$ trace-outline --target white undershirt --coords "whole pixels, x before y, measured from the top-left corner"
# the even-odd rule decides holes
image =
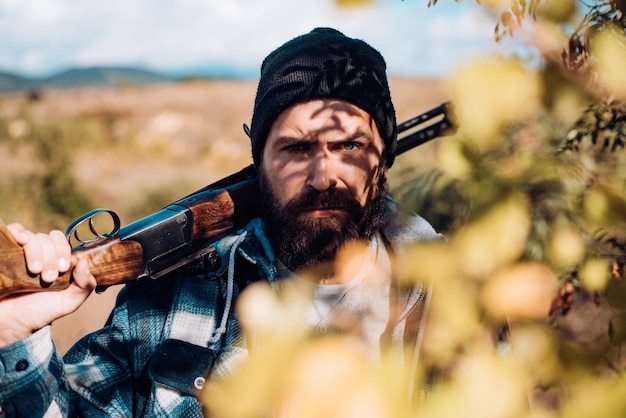
[[[355,273],[354,277],[342,284],[314,284],[301,277],[293,276],[298,280],[308,283],[312,291],[312,299],[307,311],[306,322],[320,335],[335,333],[347,336],[354,342],[356,348],[376,358],[380,358],[380,338],[387,326],[389,319],[389,303],[391,262],[381,238],[377,235],[371,241],[362,265]]]

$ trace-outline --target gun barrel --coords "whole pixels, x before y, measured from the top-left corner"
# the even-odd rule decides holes
[[[439,120],[406,135],[402,137],[398,138],[397,153],[399,155],[413,148],[445,134],[452,133],[456,128],[451,119],[451,102],[445,102],[440,105],[410,119],[398,124],[398,134],[403,133],[419,126],[440,116]]]

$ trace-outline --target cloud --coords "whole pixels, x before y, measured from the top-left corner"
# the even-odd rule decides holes
[[[40,76],[74,66],[131,65],[172,72],[212,65],[230,66],[255,75],[264,56],[281,43],[316,26],[333,26],[352,36],[365,39],[385,55],[391,73],[409,76],[436,75],[451,71],[464,57],[496,48],[492,36],[495,23],[474,3],[441,2],[429,8],[426,0],[374,0],[371,6],[338,9],[333,0],[180,0],[174,1],[128,0],[0,0],[0,36],[3,40],[3,47],[0,51],[0,68]]]

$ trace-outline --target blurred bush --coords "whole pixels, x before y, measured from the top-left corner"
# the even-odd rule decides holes
[[[568,417],[626,417],[626,399],[619,394],[624,390],[626,318],[624,268],[626,261],[626,172],[624,87],[623,3],[607,2],[579,10],[574,2],[491,2],[485,6],[502,14],[495,36],[511,35],[531,15],[544,62],[538,67],[514,58],[496,58],[464,63],[448,81],[459,129],[456,134],[439,140],[436,169],[427,171],[402,167],[390,180],[392,195],[407,207],[421,214],[447,235],[448,243],[417,244],[396,260],[402,274],[395,278],[409,283],[426,282],[433,286],[432,299],[416,377],[390,351],[379,364],[358,356],[340,337],[311,338],[294,318],[300,318],[303,301],[297,297],[254,286],[238,305],[242,325],[256,339],[249,357],[233,375],[208,386],[203,393],[208,416],[247,417],[275,411],[296,417]],[[555,61],[546,45],[564,39],[562,31],[585,12],[589,12],[563,47],[562,62]],[[406,387],[423,388],[411,402],[406,402]]]

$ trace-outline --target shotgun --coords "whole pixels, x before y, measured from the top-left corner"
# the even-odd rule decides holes
[[[0,223],[0,299],[13,293],[66,289],[71,282],[71,271],[80,259],[87,259],[92,273],[97,281],[97,291],[102,291],[110,286],[144,278],[156,279],[193,262],[203,262],[210,252],[209,245],[225,235],[245,226],[247,222],[258,215],[257,181],[255,168],[251,165],[195,192],[146,217],[122,227],[118,215],[109,209],[95,209],[78,218],[68,226],[66,233],[68,240],[78,242],[72,249],[71,268],[52,283],[43,282],[39,276],[28,273],[22,247],[18,245],[4,225]],[[399,154],[456,129],[451,117],[451,106],[448,101],[438,106],[399,124],[398,132],[405,135],[399,138],[397,152]],[[108,233],[100,233],[93,222],[96,217],[104,214],[110,217],[112,228]],[[85,240],[79,234],[87,228],[91,238]]]

